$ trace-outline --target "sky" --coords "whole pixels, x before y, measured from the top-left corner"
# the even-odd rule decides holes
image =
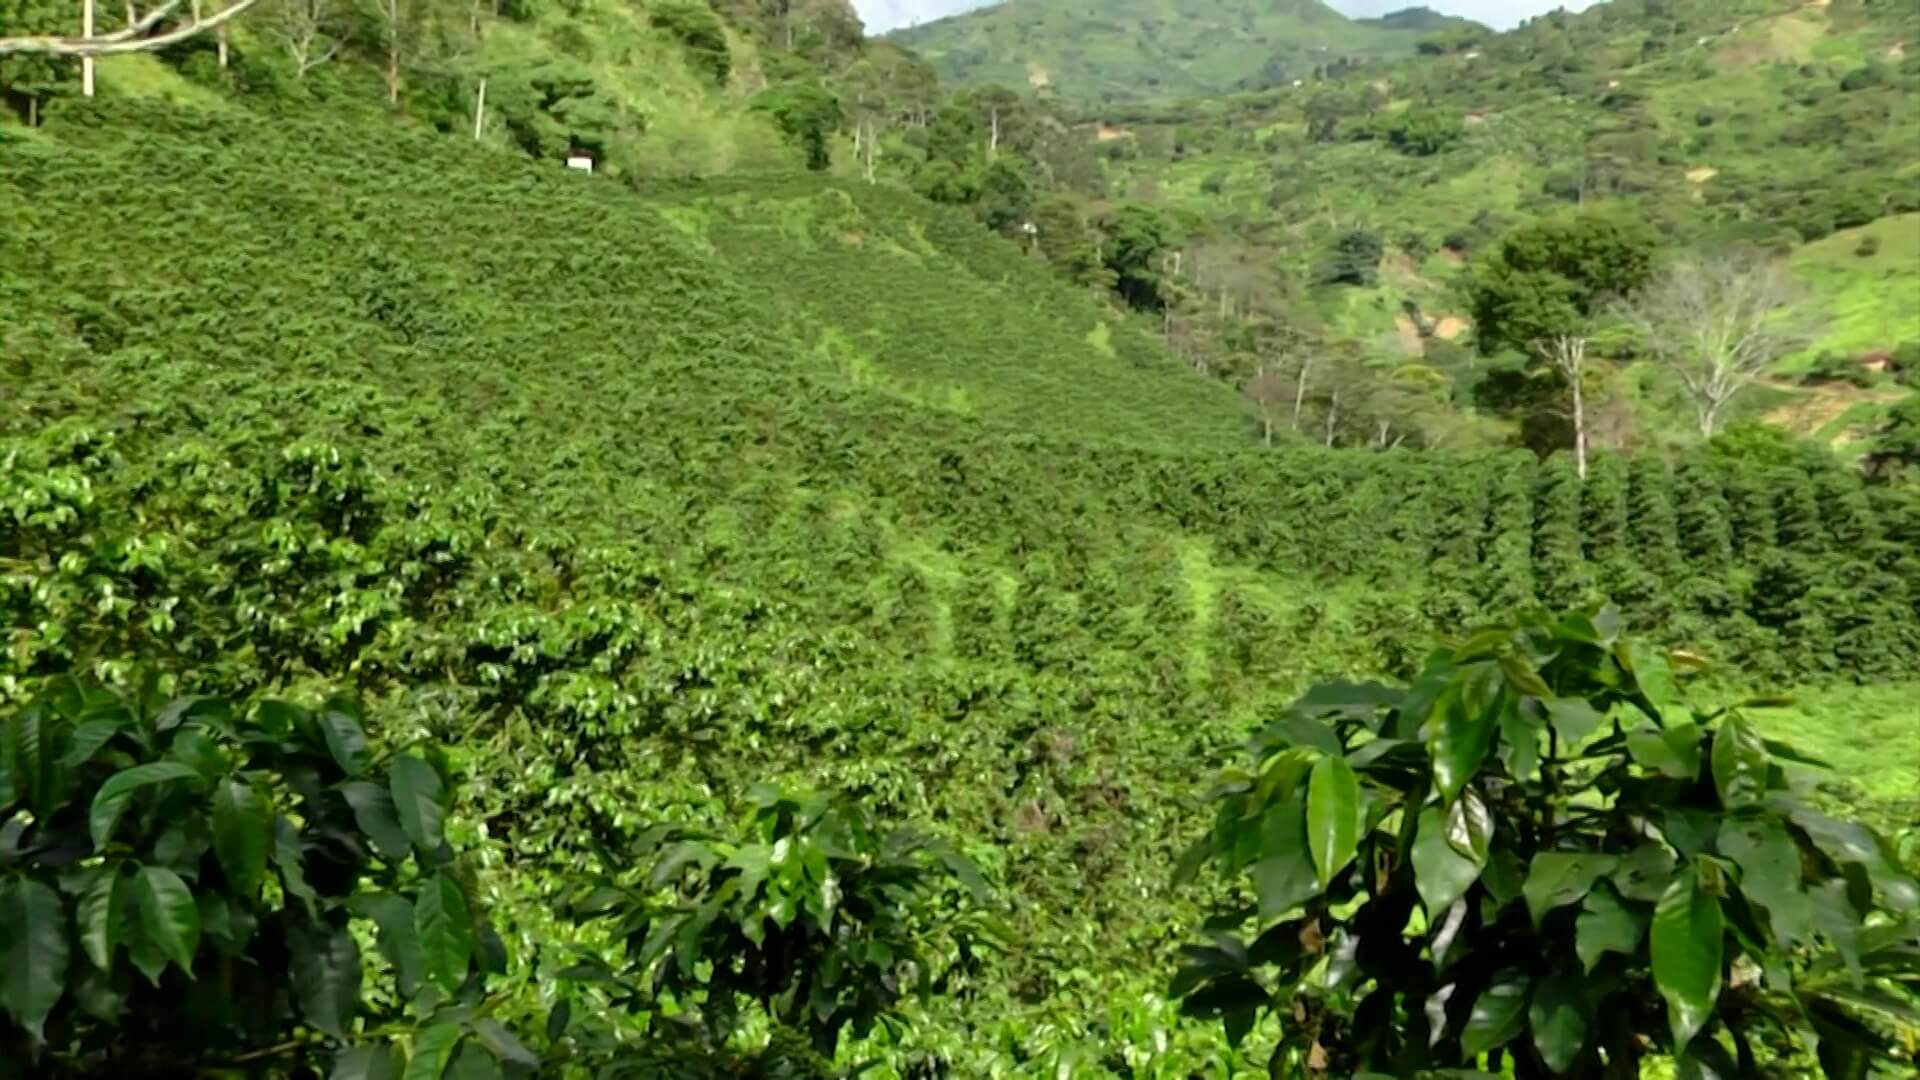
[[[852,0],[870,34],[877,34],[916,22],[922,22],[982,6],[992,0]],[[1500,29],[1511,27],[1522,19],[1560,7],[1575,11],[1590,5],[1594,0],[1425,0],[1424,5],[1447,13],[1465,16]],[[1331,6],[1353,16],[1374,16],[1422,4],[1423,0],[1329,0]]]

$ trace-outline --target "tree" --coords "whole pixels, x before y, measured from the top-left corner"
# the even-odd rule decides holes
[[[1151,207],[1135,203],[1118,206],[1104,225],[1103,260],[1116,277],[1116,289],[1127,304],[1143,310],[1159,310],[1167,304],[1167,284],[1161,262],[1170,240],[1171,227],[1161,213]]]
[[[1370,288],[1378,279],[1379,265],[1384,253],[1384,244],[1379,234],[1369,229],[1357,228],[1343,233],[1336,241],[1319,274],[1322,284],[1346,284]]]
[[[782,132],[803,150],[808,170],[824,172],[831,164],[830,138],[842,125],[842,114],[839,99],[825,88],[810,84],[792,84],[768,88],[753,99],[752,108],[769,114]]]
[[[332,0],[272,0],[260,22],[263,33],[280,45],[294,62],[297,76],[303,78],[306,73],[331,59],[344,44],[346,29],[343,23],[344,13],[337,8]]]
[[[1692,403],[1702,437],[1711,438],[1724,422],[1726,407],[1776,360],[1812,342],[1818,335],[1809,309],[1798,305],[1795,285],[1780,262],[1756,253],[1732,253],[1713,256],[1682,255],[1620,310],[1639,338],[1640,347],[1678,380]]]
[[[68,36],[55,33],[49,28],[34,36],[0,37],[0,57],[27,55],[91,57],[139,52],[156,52],[210,30],[220,29],[261,0],[236,0],[224,8],[204,17],[196,15],[190,22],[158,34],[148,34],[180,9],[185,0],[166,0],[117,31],[89,36]],[[44,11],[38,0],[9,0]],[[4,25],[10,26],[22,25],[39,30],[31,21],[16,22],[9,18]]]
[[[1489,355],[1510,348],[1537,358],[1564,386],[1572,428],[1577,472],[1585,478],[1587,452],[1586,388],[1593,361],[1588,352],[1600,315],[1619,299],[1633,295],[1651,276],[1655,240],[1644,223],[1591,211],[1540,221],[1512,233],[1474,268],[1468,288],[1480,349]]]
[[[0,54],[0,92],[7,104],[24,106],[22,117],[29,126],[37,126],[48,100],[59,94],[71,92],[75,77],[72,67],[53,54],[24,52],[16,55]],[[12,29],[51,33],[66,29],[71,21],[71,6],[61,0],[0,0],[0,25]]]
[[[1636,1075],[1650,1052],[1675,1057],[1680,1076],[1759,1076],[1759,1061],[1787,1058],[1801,1076],[1815,1054],[1828,1077],[1859,1077],[1876,1064],[1911,1069],[1913,1052],[1886,1034],[1920,988],[1920,888],[1870,829],[1817,812],[1795,797],[1783,765],[1807,760],[1760,733],[1744,707],[1697,709],[1678,681],[1697,661],[1622,636],[1616,615],[1601,615],[1538,616],[1482,631],[1437,651],[1411,686],[1339,683],[1316,686],[1251,741],[1249,766],[1224,769],[1214,788],[1215,825],[1180,861],[1181,880],[1210,864],[1236,886],[1207,925],[1208,943],[1189,946],[1170,990],[1190,1015],[1220,1019],[1236,1044],[1265,1012],[1285,1018],[1268,1070],[1274,1076],[1424,1075],[1427,1070],[1476,1070],[1526,1079]]]
[[[1866,458],[1869,475],[1882,482],[1892,483],[1920,474],[1920,396],[1910,396],[1890,410],[1887,418],[1876,433]]]

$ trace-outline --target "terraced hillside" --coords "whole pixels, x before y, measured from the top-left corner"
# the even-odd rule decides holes
[[[1615,599],[1634,618],[1757,677],[1826,682],[1920,677],[1920,500],[1819,459],[1601,457],[1584,485],[1563,459],[1258,450],[1231,398],[1167,360],[1000,240],[910,198],[817,180],[775,179],[645,191],[400,128],[104,105],[6,145],[0,159],[0,365],[0,608],[10,629],[0,696],[59,669],[128,675],[136,657],[189,690],[356,690],[386,744],[428,732],[455,744],[490,904],[515,949],[554,937],[555,867],[595,865],[594,838],[631,837],[655,821],[711,822],[757,780],[845,790],[881,815],[963,839],[1004,896],[1012,949],[903,1037],[845,1051],[883,1059],[871,1076],[904,1077],[933,1057],[957,1075],[1218,1074],[1252,1060],[1165,1004],[1162,962],[1194,913],[1165,889],[1166,870],[1200,825],[1204,777],[1310,676],[1409,671],[1433,639],[1490,611]]]

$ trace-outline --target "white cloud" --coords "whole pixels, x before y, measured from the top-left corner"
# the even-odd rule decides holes
[[[870,34],[877,34],[918,22],[924,22],[987,5],[994,0],[852,0]],[[1469,17],[1498,28],[1509,28],[1524,18],[1562,7],[1576,11],[1590,5],[1595,0],[1424,0],[1425,5],[1444,12]],[[1419,5],[1423,0],[1329,0],[1332,6],[1350,15],[1373,16]]]

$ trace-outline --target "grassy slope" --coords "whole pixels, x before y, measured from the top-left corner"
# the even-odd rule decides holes
[[[1043,86],[1068,99],[1085,101],[1167,98],[1227,90],[1278,65],[1271,77],[1302,78],[1336,57],[1384,56],[1411,52],[1420,32],[1349,20],[1315,0],[1102,0],[1094,6],[1063,8],[1037,0],[1013,0],[894,33],[891,37],[927,57],[945,81],[964,85],[994,83],[1012,87]]]

